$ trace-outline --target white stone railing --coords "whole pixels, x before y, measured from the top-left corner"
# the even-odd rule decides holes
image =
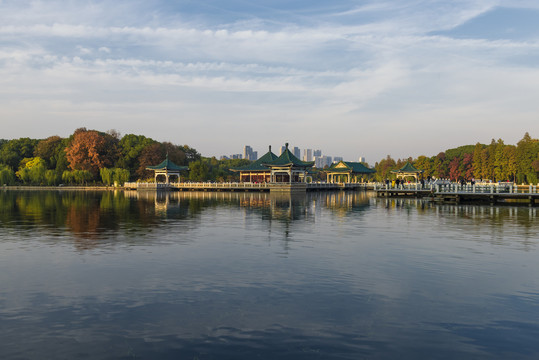
[[[484,194],[493,193],[507,193],[538,194],[538,185],[518,185],[511,183],[497,183],[474,185],[469,184],[463,185],[457,183],[439,184],[434,184],[406,183],[392,186],[391,184],[387,185],[383,183],[378,183],[374,185],[374,190],[411,190],[415,191],[422,190],[429,190],[433,192],[444,193],[456,193],[460,192],[467,193],[486,193]]]

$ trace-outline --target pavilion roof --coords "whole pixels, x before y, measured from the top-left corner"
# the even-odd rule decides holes
[[[153,166],[149,166],[145,168],[148,170],[160,170],[177,171],[188,170],[188,166],[179,166],[170,161],[167,153],[166,159],[162,162],[160,164]]]
[[[305,162],[299,159],[295,156],[292,153],[288,148],[288,143],[285,143],[286,147],[282,154],[276,159],[270,162],[262,164],[268,167],[287,166],[303,168],[309,168],[313,166],[315,162]]]
[[[271,152],[271,147],[270,145],[269,150],[269,151],[260,158],[253,162],[249,164],[242,167],[232,168],[229,170],[238,172],[245,171],[269,171],[271,170],[267,167],[263,165],[263,164],[271,162],[278,158],[278,156]]]
[[[390,172],[395,173],[421,173],[424,171],[414,167],[410,162],[407,162],[404,166],[397,170],[393,170]]]
[[[326,172],[343,172],[343,173],[347,172],[368,174],[369,173],[375,173],[376,171],[367,167],[359,162],[349,162],[341,161],[324,170]]]

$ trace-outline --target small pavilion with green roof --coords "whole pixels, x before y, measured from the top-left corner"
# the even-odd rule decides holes
[[[263,183],[271,181],[271,171],[268,167],[263,165],[263,164],[272,162],[279,157],[271,152],[271,146],[269,146],[269,151],[257,160],[245,166],[236,168],[231,168],[230,171],[236,172],[240,172],[240,182],[250,182]]]
[[[307,175],[308,171],[314,164],[314,162],[304,162],[292,154],[288,147],[288,143],[285,144],[285,149],[279,157],[272,161],[262,163],[262,165],[270,169],[270,182],[275,183],[305,183],[307,180]]]
[[[371,169],[359,162],[350,162],[340,161],[340,162],[332,164],[332,166],[322,171],[326,172],[327,178],[327,183],[345,182],[347,183],[358,182],[358,177],[370,174],[377,172],[373,169]]]
[[[165,183],[169,184],[171,179],[172,178],[177,177],[177,182],[180,182],[180,172],[190,169],[186,166],[179,166],[170,161],[168,157],[168,152],[165,160],[159,164],[155,166],[149,166],[145,169],[154,171],[154,176],[156,184],[159,176],[165,176]]]
[[[417,182],[419,179],[419,175],[423,173],[425,171],[416,168],[409,162],[407,162],[404,166],[397,170],[393,170],[390,172],[396,174],[397,178],[401,178],[404,179],[407,177],[414,177]]]

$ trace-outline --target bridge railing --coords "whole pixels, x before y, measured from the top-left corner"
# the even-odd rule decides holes
[[[400,190],[404,191],[408,190],[412,191],[425,190],[441,193],[456,193],[461,192],[465,193],[494,194],[498,193],[527,194],[538,194],[538,185],[518,185],[511,183],[500,183],[478,184],[471,185],[471,184],[462,185],[457,183],[437,184],[406,183],[393,186],[390,184],[378,183],[374,185],[374,190]]]

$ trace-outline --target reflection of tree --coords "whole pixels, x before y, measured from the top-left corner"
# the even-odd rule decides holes
[[[2,191],[0,195],[0,227],[20,230],[20,236],[39,236],[41,230],[46,234],[57,235],[62,232],[72,233],[78,249],[83,250],[96,248],[110,243],[111,235],[126,234],[122,239],[124,243],[138,243],[156,240],[145,236],[154,229],[173,225],[176,232],[186,231],[194,227],[203,226],[201,214],[210,209],[223,208],[232,210],[230,216],[238,216],[239,209],[259,220],[256,224],[263,229],[266,225],[268,233],[282,237],[286,251],[294,229],[301,231],[318,216],[328,213],[343,218],[360,215],[372,205],[407,215],[414,214],[445,217],[452,216],[462,218],[482,231],[497,231],[500,235],[509,223],[510,228],[522,235],[523,241],[537,237],[537,208],[502,206],[454,205],[440,205],[420,199],[377,199],[364,192],[321,192],[302,194],[242,193],[222,192],[140,192],[31,191]],[[129,236],[135,231],[138,236]]]
[[[99,245],[99,240],[100,220],[101,216],[99,207],[95,206],[95,204],[89,205],[84,207],[72,205],[67,212],[66,221],[66,226],[77,238],[75,245],[80,250],[86,250],[94,248]]]

